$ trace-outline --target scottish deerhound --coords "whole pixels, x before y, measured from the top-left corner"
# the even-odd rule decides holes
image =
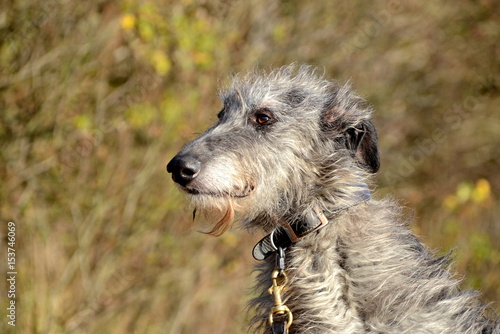
[[[254,256],[260,260],[256,289],[259,296],[251,302],[254,316],[250,328],[251,332],[270,333],[451,333],[500,333],[496,315],[486,315],[487,307],[481,303],[476,292],[462,289],[448,268],[449,256],[436,257],[413,236],[400,206],[390,199],[373,200],[366,184],[371,184],[369,177],[379,169],[379,159],[377,133],[370,119],[372,111],[360,97],[350,90],[349,84],[340,85],[326,79],[313,67],[292,65],[266,73],[257,71],[245,76],[235,76],[230,88],[222,90],[220,96],[224,106],[218,114],[218,122],[199,137],[187,144],[168,164],[167,170],[195,207],[195,213],[215,222],[211,234],[220,235],[235,221],[252,231],[259,230],[269,233],[254,249]]]

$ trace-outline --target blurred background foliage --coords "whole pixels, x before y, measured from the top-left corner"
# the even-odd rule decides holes
[[[190,216],[164,167],[179,148],[214,120],[221,105],[215,95],[229,74],[260,67],[278,66],[297,61],[319,66],[341,82],[351,79],[357,90],[376,108],[375,123],[379,132],[382,160],[375,197],[391,195],[416,212],[412,227],[424,242],[443,253],[454,249],[457,271],[464,276],[463,287],[480,289],[486,302],[500,302],[500,227],[499,221],[500,91],[500,3],[494,0],[425,2],[409,0],[343,1],[115,0],[4,0],[0,6],[0,182],[1,256],[6,259],[6,223],[11,220],[17,223],[17,333],[239,333],[244,331],[244,309],[250,293],[252,259],[249,251],[258,238],[236,230],[216,239],[197,233],[188,234]],[[6,310],[6,280],[0,281],[0,308]],[[4,259],[0,263],[1,272],[7,271]]]

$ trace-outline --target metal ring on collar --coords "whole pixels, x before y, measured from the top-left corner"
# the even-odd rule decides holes
[[[278,249],[274,243],[273,236],[274,238],[274,234],[276,230],[276,227],[275,230],[274,228],[270,234],[270,243],[274,251],[277,251]]]

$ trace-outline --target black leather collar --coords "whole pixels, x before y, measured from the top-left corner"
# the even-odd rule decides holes
[[[254,247],[252,253],[254,258],[259,261],[265,259],[275,252],[279,248],[285,249],[294,243],[314,232],[319,230],[328,224],[328,220],[322,210],[318,207],[316,207],[313,214],[308,215],[287,221],[281,226],[275,229],[259,241]],[[371,195],[367,186],[363,184],[360,191],[357,194],[359,201],[352,205],[338,209],[327,213],[330,217],[342,211],[365,202],[371,199]]]

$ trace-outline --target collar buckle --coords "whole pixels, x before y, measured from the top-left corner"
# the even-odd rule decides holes
[[[289,220],[282,226],[275,229],[269,234],[260,240],[255,246],[252,252],[253,256],[256,260],[263,260],[269,256],[280,248],[284,249],[310,234],[322,228],[328,224],[328,220],[321,209],[319,207],[315,207],[316,216],[319,221],[314,221],[298,219]]]
[[[292,243],[295,243],[309,234],[322,228],[328,224],[328,220],[321,209],[316,205],[315,210],[316,214],[321,224],[314,226],[309,226],[302,221],[298,220],[293,220],[290,224],[290,220],[283,225],[286,229],[286,231]],[[292,224],[295,224],[296,228],[292,227]]]

